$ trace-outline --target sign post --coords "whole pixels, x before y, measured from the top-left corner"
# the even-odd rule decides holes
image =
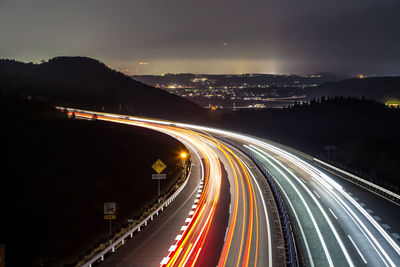
[[[152,175],[152,179],[153,179],[157,180],[158,184],[158,195],[159,199],[158,202],[160,202],[160,180],[162,179],[166,179],[166,174],[161,174],[161,173],[166,167],[166,166],[159,158],[152,166],[152,168],[158,173]]]
[[[114,202],[104,202],[104,219],[109,220],[109,231],[110,237],[112,234],[112,230],[111,221],[116,219],[116,203]]]

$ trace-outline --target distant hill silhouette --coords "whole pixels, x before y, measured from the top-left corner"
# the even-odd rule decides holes
[[[176,120],[193,121],[198,121],[204,118],[206,111],[190,101],[157,88],[152,87],[136,81],[125,75],[109,68],[99,61],[85,57],[56,57],[40,64],[25,63],[4,59],[0,60],[0,90],[6,94],[30,97],[60,105],[66,105],[74,107],[87,108],[117,112]]]
[[[392,98],[400,98],[400,77],[374,77],[372,78],[367,78],[361,79],[357,78],[349,79],[337,82],[328,82],[323,84],[318,87],[309,90],[308,97],[313,98],[319,99],[323,96],[334,96],[355,97],[360,98],[364,97],[368,99],[373,99],[380,102],[384,102]]]

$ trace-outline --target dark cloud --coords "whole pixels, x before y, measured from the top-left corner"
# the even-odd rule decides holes
[[[201,0],[152,0],[120,1],[98,0],[76,1],[26,0],[0,1],[0,56],[36,61],[58,55],[85,55],[97,58],[114,67],[128,69],[132,72],[251,72],[306,72],[329,71],[359,73],[395,74],[400,69],[399,46],[400,10],[398,2],[386,2],[375,0],[343,0],[331,1],[309,0]],[[138,65],[145,60],[148,65]]]

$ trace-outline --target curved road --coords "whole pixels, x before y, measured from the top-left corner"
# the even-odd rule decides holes
[[[299,264],[307,266],[395,266],[400,264],[400,247],[387,230],[358,201],[347,188],[355,188],[342,186],[341,180],[333,178],[308,162],[280,148],[260,139],[236,133],[200,126],[134,117],[129,117],[121,123],[137,124],[150,124],[157,128],[167,127],[175,132],[185,133],[204,145],[204,158],[214,162],[205,180],[209,187],[201,196],[204,201],[204,215],[199,218],[199,225],[193,228],[193,236],[187,237],[187,241],[178,252],[169,253],[161,265],[191,266],[202,261],[202,246],[196,244],[207,244],[206,240],[213,237],[202,234],[212,223],[211,219],[221,188],[221,170],[225,168],[230,186],[230,196],[229,221],[217,266],[275,266],[284,265],[283,244],[276,207],[265,180],[252,163],[239,150],[218,141],[220,137],[234,141],[241,149],[246,150],[257,158],[273,176],[278,185],[290,214],[299,253]],[[112,114],[98,114],[99,119],[121,122],[120,117]],[[378,198],[372,193],[369,199]],[[399,212],[398,206],[394,211]]]
[[[170,221],[174,225],[182,225],[178,231],[166,230],[168,225],[159,222],[162,217],[155,219],[152,231],[145,234],[146,228],[142,229],[139,240],[150,245],[147,250],[152,250],[149,240],[171,240],[157,247],[169,247],[158,261],[161,266],[258,266],[284,266],[286,261],[282,234],[278,212],[270,190],[265,184],[263,176],[247,157],[232,147],[228,147],[204,132],[198,132],[185,128],[176,126],[171,123],[137,120],[133,117],[123,117],[110,114],[97,113],[97,119],[143,127],[159,131],[170,135],[184,143],[191,151],[197,157],[189,179],[200,180],[199,184],[190,182],[190,186],[185,189],[178,202],[185,202],[175,212],[182,214],[187,214],[185,219],[170,212],[170,216],[162,219]],[[145,266],[154,265],[157,256],[152,253],[146,257],[146,250],[140,251],[137,247],[144,247],[136,241],[136,249],[128,242],[126,248],[120,248],[121,254],[118,250],[104,261],[104,266]],[[75,117],[91,118],[91,113],[75,111]],[[187,200],[191,198],[193,190],[197,190],[193,202]],[[136,253],[128,252],[128,247],[132,248]],[[225,176],[227,181],[223,183],[223,172]],[[172,210],[172,206],[167,209]]]

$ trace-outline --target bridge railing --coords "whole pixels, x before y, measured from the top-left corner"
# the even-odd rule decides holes
[[[87,267],[92,267],[92,263],[93,264],[100,260],[103,261],[107,253],[113,253],[119,247],[125,243],[128,238],[132,238],[134,233],[139,231],[151,221],[171,203],[181,192],[185,187],[189,179],[187,178],[191,175],[191,167],[190,170],[184,181],[180,187],[166,200],[153,212],[144,219],[137,224],[136,226],[129,230],[124,234],[108,246],[102,250],[89,260],[83,264],[78,266]]]
[[[321,168],[326,170],[342,178],[360,186],[366,189],[371,192],[376,194],[400,206],[400,195],[397,194],[387,189],[377,185],[369,181],[343,170],[316,158],[313,158],[313,163]]]
[[[307,160],[313,163],[321,168],[334,174],[339,177],[355,184],[383,198],[395,204],[400,206],[400,195],[395,193],[388,189],[378,185],[374,183],[349,172],[332,165],[303,152],[298,150],[281,144],[273,141],[261,138],[261,140],[272,145],[294,154],[300,158]]]
[[[285,247],[286,253],[286,262],[287,266],[293,267],[298,265],[298,260],[296,247],[295,240],[293,234],[293,230],[287,210],[286,206],[279,189],[272,174],[268,170],[252,153],[243,147],[232,141],[223,137],[217,137],[222,141],[231,145],[239,150],[249,157],[263,174],[265,176],[273,194],[275,201],[277,205],[282,227],[282,231],[284,236]]]

